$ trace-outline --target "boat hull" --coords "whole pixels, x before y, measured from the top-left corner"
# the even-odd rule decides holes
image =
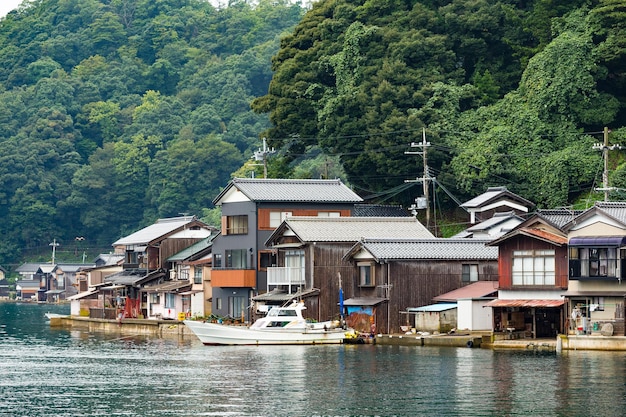
[[[345,330],[341,329],[309,329],[305,330],[267,329],[258,330],[243,326],[234,326],[185,320],[184,323],[198,338],[204,345],[301,345],[324,344],[339,344],[343,343],[345,336]]]

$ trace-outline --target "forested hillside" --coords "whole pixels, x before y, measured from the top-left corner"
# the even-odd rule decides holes
[[[270,160],[269,174],[275,177],[335,176],[339,172],[367,201],[410,204],[422,188],[404,181],[422,176],[422,158],[404,153],[427,132],[429,174],[457,200],[470,199],[490,186],[504,186],[547,209],[586,200],[601,181],[603,162],[592,144],[602,141],[602,128],[610,127],[610,143],[624,143],[626,116],[626,0],[540,0],[318,0],[309,11],[284,1],[234,1],[219,9],[202,0],[29,0],[0,22],[0,218],[0,265],[14,264],[39,251],[46,254],[53,239],[61,243],[59,253],[106,250],[114,240],[162,217],[186,214],[206,215],[213,199],[234,173],[247,175],[246,164],[265,136],[277,152]],[[626,165],[620,151],[610,152],[610,185],[626,188]],[[452,197],[437,200],[444,208],[456,207]]]
[[[262,1],[254,7],[241,0],[219,10],[202,0],[37,0],[24,2],[19,10],[0,20],[0,219],[0,265],[14,264],[39,251],[50,259],[50,242],[59,241],[58,257],[106,250],[115,239],[154,222],[157,218],[187,214],[203,215],[203,209],[211,209],[211,200],[260,145],[259,133],[269,126],[267,115],[253,113],[249,101],[266,93],[271,76],[271,56],[278,51],[280,35],[294,26],[305,12],[301,7],[281,1]]]
[[[545,208],[569,205],[601,186],[602,170],[601,153],[592,149],[594,143],[603,141],[603,127],[611,128],[610,143],[623,143],[626,120],[626,1],[540,0],[531,1],[495,0],[356,0],[319,1],[281,45],[273,61],[274,74],[268,94],[253,101],[254,110],[269,114],[273,126],[264,133],[274,146],[289,150],[275,162],[272,172],[289,176],[290,163],[312,145],[320,146],[328,155],[339,156],[351,183],[361,195],[390,195],[406,204],[422,193],[415,187],[405,191],[404,180],[422,176],[422,157],[404,155],[410,142],[421,142],[423,127],[431,145],[428,151],[429,174],[461,201],[466,201],[493,186],[504,186]],[[610,152],[611,185],[626,187],[626,167],[619,152]],[[625,197],[616,192],[611,198]]]

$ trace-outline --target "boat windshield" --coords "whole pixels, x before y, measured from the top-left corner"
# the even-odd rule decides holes
[[[285,310],[287,309],[273,309],[269,311],[268,316],[297,316],[297,312],[295,310],[291,309]]]

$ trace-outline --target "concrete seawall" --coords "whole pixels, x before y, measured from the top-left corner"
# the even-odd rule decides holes
[[[92,332],[99,332],[114,333],[124,335],[137,335],[161,337],[196,337],[182,322],[171,320],[123,319],[120,323],[116,320],[99,319],[95,318],[66,316],[67,317],[55,317],[50,319],[50,327],[64,327],[85,330]]]

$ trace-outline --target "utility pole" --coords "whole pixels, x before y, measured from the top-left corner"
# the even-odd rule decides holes
[[[52,246],[52,263],[54,266],[55,262],[56,247],[60,245],[57,241],[56,243],[56,239],[53,239],[53,242],[48,245],[51,246]]]
[[[411,143],[411,148],[421,148],[421,151],[409,151],[404,153],[408,155],[422,155],[423,163],[423,176],[414,180],[405,180],[405,182],[422,182],[423,186],[423,194],[426,201],[426,227],[429,228],[430,224],[430,214],[429,191],[429,186],[430,182],[435,180],[435,178],[430,176],[427,161],[427,148],[432,145],[426,139],[425,128],[423,128],[422,143]],[[419,208],[416,205],[415,208]]]
[[[263,138],[263,149],[259,148],[256,152],[255,150],[253,158],[256,161],[262,161],[264,169],[264,178],[267,178],[267,156],[276,153],[274,148],[269,149],[267,146],[267,142],[266,138]]]
[[[608,151],[613,150],[620,150],[622,149],[621,145],[617,144],[609,146],[609,136],[610,130],[606,126],[603,131],[603,144],[599,143],[595,143],[592,148],[595,150],[601,150],[602,152],[604,166],[602,178],[603,178],[603,188],[596,188],[596,191],[604,191],[604,201],[609,201],[609,192],[616,189],[609,186],[608,161]]]

